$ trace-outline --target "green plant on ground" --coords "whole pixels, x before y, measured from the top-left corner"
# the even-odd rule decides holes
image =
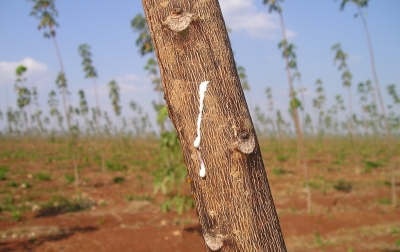
[[[141,196],[134,194],[136,193],[130,193],[132,194],[128,194],[125,196],[125,200],[128,202],[135,201],[153,201],[153,197],[152,199],[149,195],[139,195]]]
[[[5,173],[9,171],[9,167],[7,166],[0,166],[0,173]]]
[[[393,235],[396,235],[400,234],[400,230],[396,228],[394,228],[389,232]]]
[[[51,175],[48,173],[44,172],[40,172],[35,175],[35,176],[37,180],[42,181],[50,181],[51,179]]]
[[[391,200],[388,198],[379,198],[377,201],[378,204],[385,205],[389,205],[391,204]]]
[[[285,162],[288,161],[289,157],[284,155],[278,155],[277,158],[277,160],[281,162]]]
[[[11,214],[12,220],[17,221],[21,221],[22,219],[22,213],[20,211],[16,210],[14,212],[13,210]]]
[[[18,187],[18,184],[14,181],[9,181],[6,185],[6,186],[11,187]]]
[[[107,160],[106,165],[107,169],[111,171],[123,171],[127,169],[127,166],[125,164],[117,163],[119,162],[114,162],[110,160]]]
[[[364,169],[365,167],[365,172],[371,172],[372,170],[382,166],[382,163],[377,161],[364,161],[365,164]]]
[[[397,239],[395,242],[395,246],[398,247],[400,247],[400,239]]]
[[[273,174],[278,176],[280,175],[284,175],[288,173],[288,171],[281,167],[277,168],[277,167],[273,169],[272,172]]]
[[[161,211],[168,211],[175,209],[179,215],[194,207],[191,197],[183,194],[182,190],[183,184],[187,176],[187,172],[180,149],[179,141],[176,132],[172,131],[173,132],[165,132],[161,134],[161,141],[160,146],[161,150],[160,161],[160,165],[158,169],[154,171],[153,175],[155,176],[154,188],[155,194],[159,191],[168,197],[161,205]]]
[[[75,179],[74,175],[69,174],[65,174],[64,177],[68,184],[70,184],[74,182],[75,180]]]
[[[123,177],[114,177],[113,179],[113,183],[118,184],[122,184],[125,180],[125,178]]]
[[[314,234],[316,243],[320,246],[322,246],[324,243],[321,237],[321,236],[318,231],[315,231]]]
[[[324,178],[326,177],[320,176],[316,176],[316,177],[309,181],[309,187],[316,190],[320,190],[321,192],[325,194],[327,189],[328,189],[328,181]]]
[[[10,169],[6,166],[0,166],[0,180],[6,180],[6,174],[9,170]]]
[[[342,179],[337,180],[333,185],[333,188],[339,191],[348,192],[350,192],[352,189],[352,183],[349,181]]]
[[[41,206],[41,210],[39,211],[39,215],[45,216],[48,215],[55,215],[60,213],[64,213],[81,211],[85,210],[89,208],[93,205],[93,202],[80,196],[71,200],[68,199],[62,196],[53,196],[49,201]]]

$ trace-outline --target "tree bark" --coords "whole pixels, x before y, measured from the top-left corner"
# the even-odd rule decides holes
[[[284,242],[268,182],[256,135],[237,72],[226,28],[219,5],[218,0],[181,0],[179,6],[173,5],[172,1],[142,0],[160,70],[169,116],[177,131],[191,183],[192,194],[198,214],[207,251],[286,251]],[[200,83],[210,81],[203,96],[204,102],[200,107]],[[196,148],[194,144],[198,131],[198,124],[200,129],[201,145]],[[205,177],[201,177],[199,173],[202,163],[206,171]],[[190,24],[188,30],[178,28],[186,22]]]

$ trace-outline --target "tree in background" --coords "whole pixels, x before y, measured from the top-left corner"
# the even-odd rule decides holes
[[[46,38],[51,38],[55,47],[60,67],[60,71],[57,77],[56,82],[57,87],[61,90],[62,95],[63,99],[63,104],[64,112],[67,124],[72,156],[75,176],[75,187],[77,188],[79,185],[79,175],[77,163],[76,152],[76,148],[75,144],[77,139],[73,139],[77,135],[72,133],[73,129],[71,123],[71,116],[68,110],[67,97],[68,93],[67,84],[63,62],[59,48],[56,38],[56,33],[55,29],[58,25],[55,18],[58,16],[58,12],[55,6],[54,0],[27,0],[34,3],[30,14],[40,20],[39,21],[38,30],[45,29],[44,36]]]
[[[115,115],[119,118],[121,115],[121,110],[122,108],[120,104],[120,89],[118,84],[115,80],[111,80],[108,85],[109,87],[109,97],[111,100],[111,104],[113,108]]]
[[[269,12],[275,12],[278,14],[280,21],[282,37],[282,41],[278,45],[279,48],[282,49],[282,55],[285,61],[285,65],[289,86],[290,101],[289,106],[291,115],[295,124],[296,133],[297,139],[297,160],[298,165],[302,164],[303,166],[304,175],[307,194],[307,207],[309,214],[311,211],[311,193],[308,181],[308,172],[307,165],[305,160],[304,145],[303,135],[300,122],[299,113],[298,109],[302,107],[301,102],[297,99],[293,84],[293,77],[300,77],[297,67],[296,55],[294,51],[296,47],[292,44],[287,42],[286,34],[286,30],[282,12],[282,8],[280,6],[280,2],[283,2],[285,0],[263,0],[264,4],[269,6]],[[292,76],[292,70],[296,72]]]
[[[68,128],[72,127],[71,126],[71,119],[67,109],[68,108],[67,99],[68,92],[67,87],[67,81],[65,76],[65,72],[63,62],[58,44],[56,38],[56,33],[55,29],[58,25],[58,24],[55,18],[58,16],[58,12],[55,6],[54,0],[27,0],[35,3],[30,14],[40,20],[39,21],[38,30],[45,29],[44,36],[46,38],[51,38],[55,47],[60,67],[60,72],[57,78],[57,82],[58,86],[61,90],[63,98],[63,102],[64,112],[67,119]]]
[[[82,63],[83,69],[85,73],[85,78],[88,78],[93,80],[93,89],[95,94],[95,98],[96,106],[94,112],[96,113],[95,120],[97,134],[101,134],[100,121],[101,112],[99,103],[97,86],[96,82],[97,76],[98,78],[97,72],[93,65],[92,60],[92,54],[90,51],[91,47],[87,44],[81,44],[78,49],[79,53],[79,54],[82,58]]]
[[[373,75],[376,90],[375,91],[377,94],[381,109],[382,116],[383,118],[387,136],[387,141],[389,149],[390,155],[389,159],[391,160],[391,177],[392,199],[392,203],[393,207],[397,207],[397,198],[395,190],[395,165],[393,161],[393,151],[390,126],[387,118],[385,108],[380,90],[380,86],[376,69],[374,54],[371,40],[369,31],[362,9],[368,7],[369,0],[342,0],[340,6],[340,10],[343,11],[348,3],[352,3],[356,5],[357,13],[353,16],[360,17],[364,28],[368,45],[371,64],[371,68]]]
[[[343,72],[341,78],[343,82],[343,86],[347,88],[348,92],[348,99],[349,115],[348,122],[349,126],[348,128],[350,135],[350,140],[353,141],[354,130],[353,121],[352,95],[351,94],[351,85],[352,75],[347,64],[348,54],[347,54],[341,49],[341,45],[338,43],[332,46],[332,50],[335,52],[334,61],[335,64],[338,63],[338,70]]]
[[[96,108],[92,109],[93,115],[92,114],[93,118],[95,124],[97,137],[101,137],[102,134],[100,124],[101,126],[100,118],[101,120],[101,111],[99,103],[97,86],[96,81],[96,80],[98,76],[97,72],[93,65],[92,58],[92,54],[90,50],[91,48],[88,44],[84,43],[79,46],[78,50],[79,54],[82,58],[82,62],[83,70],[85,73],[85,78],[88,78],[93,80],[93,88],[95,96]],[[103,151],[101,151],[101,166],[103,173],[105,170],[105,160]]]
[[[25,132],[28,133],[30,129],[29,123],[31,114],[30,111],[29,106],[31,102],[31,93],[29,89],[25,86],[26,78],[23,76],[27,69],[25,66],[21,65],[16,68],[16,74],[17,78],[15,82],[15,86],[14,86],[17,93],[17,105],[19,108],[22,114],[24,122],[25,128]],[[27,108],[28,112],[24,109]]]

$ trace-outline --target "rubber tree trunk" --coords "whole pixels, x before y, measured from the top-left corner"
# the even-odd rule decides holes
[[[226,28],[219,5],[218,0],[181,0],[178,7],[170,1],[150,0],[142,0],[155,51],[158,59],[169,115],[177,131],[191,183],[192,194],[198,214],[207,251],[286,251],[284,241],[269,186],[258,142],[237,72]],[[204,170],[199,173],[202,165]],[[197,145],[193,144],[197,138]]]

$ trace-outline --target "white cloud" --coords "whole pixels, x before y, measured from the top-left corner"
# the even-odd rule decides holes
[[[269,39],[275,39],[280,38],[280,28],[279,23],[276,19],[276,14],[270,14],[267,7],[264,8],[264,10],[258,10],[254,2],[256,0],[220,0],[220,4],[227,26],[235,31],[244,31],[248,33],[251,37]],[[294,31],[287,30],[286,33],[289,39],[297,34]]]
[[[40,88],[44,83],[45,81],[49,79],[49,73],[48,68],[45,64],[38,62],[31,58],[28,57],[18,62],[0,62],[0,86],[9,85],[9,87],[13,87],[16,77],[15,71],[18,66],[23,65],[27,68],[25,75],[27,82],[29,86],[36,86]]]

